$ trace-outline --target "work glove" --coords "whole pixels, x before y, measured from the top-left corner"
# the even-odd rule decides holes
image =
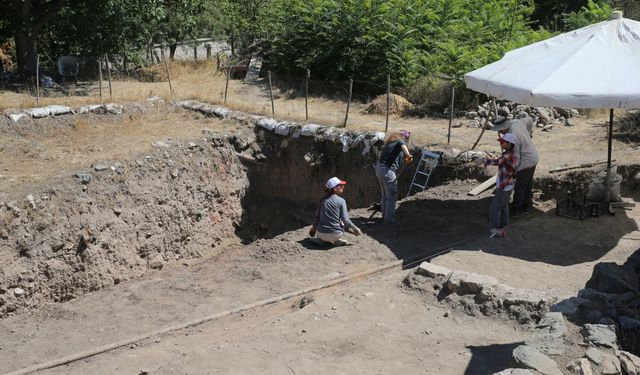
[[[316,233],[316,228],[312,226],[309,231],[309,236],[311,237],[315,237]]]
[[[409,155],[406,155],[404,158],[404,163],[407,165],[411,165],[413,161],[413,156]]]
[[[350,228],[350,231],[353,235],[358,236],[362,234],[362,231],[357,227],[354,227]]]
[[[484,166],[485,162],[484,158],[476,158],[474,161],[476,165],[480,166]]]

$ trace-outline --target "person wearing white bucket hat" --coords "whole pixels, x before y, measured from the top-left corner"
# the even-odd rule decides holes
[[[319,203],[313,223],[309,231],[309,234],[313,241],[319,244],[331,244],[335,246],[343,246],[349,243],[341,238],[346,230],[355,235],[362,234],[361,230],[349,219],[346,201],[341,196],[347,182],[335,177],[331,177],[327,182],[324,187],[326,193]]]
[[[533,178],[539,158],[538,152],[532,139],[533,121],[532,117],[525,117],[520,119],[508,120],[496,123],[493,129],[502,134],[510,133],[516,136],[515,152],[518,161],[516,167],[516,180],[513,195],[512,212],[515,214],[528,214],[532,205],[533,197]]]
[[[480,159],[476,161],[484,166],[491,165],[498,166],[498,173],[496,183],[496,190],[490,206],[489,214],[491,225],[490,234],[490,238],[499,237],[503,237],[507,234],[504,228],[509,224],[509,202],[510,196],[515,184],[514,179],[516,172],[517,158],[515,148],[517,141],[517,137],[511,133],[507,133],[498,139],[503,153],[499,158],[493,159]]]

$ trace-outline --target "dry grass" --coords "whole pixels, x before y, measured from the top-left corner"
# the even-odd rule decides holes
[[[152,96],[158,96],[166,99],[177,98],[191,98],[201,100],[220,96],[224,89],[225,79],[224,75],[218,74],[215,69],[215,64],[208,62],[189,63],[181,62],[172,62],[169,67],[172,78],[173,96],[171,94],[164,66],[158,65],[146,68],[143,74],[156,76],[160,82],[140,82],[128,77],[117,78],[112,79],[112,99],[109,93],[109,86],[106,76],[102,83],[102,99],[100,99],[99,81],[91,82],[82,96],[70,94],[62,94],[60,90],[49,91],[51,96],[42,96],[38,103],[35,96],[27,89],[16,92],[4,91],[0,93],[0,109],[19,108],[28,108],[56,104],[61,105],[78,106],[103,102],[124,102],[142,100]],[[68,90],[74,87],[69,85]]]
[[[308,100],[309,119],[305,119],[305,104],[304,97],[291,98],[287,93],[274,89],[274,98],[275,116],[272,113],[268,87],[264,82],[257,84],[245,84],[240,80],[230,80],[226,104],[224,98],[226,75],[216,71],[214,62],[173,62],[169,66],[173,91],[171,95],[163,64],[145,68],[144,74],[153,76],[160,81],[152,82],[142,82],[126,78],[113,80],[112,84],[113,100],[109,96],[108,81],[102,81],[102,101],[99,96],[99,82],[92,82],[85,96],[73,96],[45,97],[40,99],[39,106],[56,104],[60,105],[79,106],[111,101],[121,103],[145,100],[152,96],[158,96],[166,100],[191,99],[221,105],[231,109],[258,115],[273,116],[279,119],[298,122],[312,122],[341,127],[344,123],[346,107],[346,102],[332,100],[322,97],[313,97]],[[348,129],[375,130],[384,128],[384,116],[372,115],[362,115],[363,104],[352,101],[349,114]],[[35,98],[29,93],[0,92],[0,110],[10,108],[29,108],[37,106]]]
[[[104,102],[127,102],[143,100],[152,96],[157,96],[166,100],[177,99],[192,99],[225,106],[231,109],[267,116],[272,115],[268,89],[265,84],[249,85],[239,80],[230,80],[228,90],[226,104],[223,99],[226,82],[226,76],[216,70],[215,61],[190,62],[177,61],[169,63],[173,96],[170,90],[164,65],[157,65],[145,68],[137,73],[141,76],[153,77],[153,82],[144,82],[128,77],[120,77],[112,79],[112,99],[109,94],[109,85],[105,79],[102,83],[102,100],[99,94],[99,82],[91,82],[83,96],[63,95],[41,97],[38,104],[36,98],[27,90],[18,93],[6,91],[0,93],[0,110],[12,108],[29,108],[56,104],[58,105],[79,106]],[[309,121],[322,121],[327,124],[343,125],[346,103],[320,98],[309,98]],[[285,94],[274,88],[275,115],[281,119],[293,121],[305,121],[304,98],[289,99]],[[357,112],[357,105],[352,103],[352,113]]]
[[[272,116],[268,87],[264,82],[259,84],[245,84],[240,80],[230,80],[228,90],[226,104],[224,100],[226,76],[216,70],[215,61],[186,62],[176,61],[169,63],[173,95],[170,90],[164,65],[157,65],[145,68],[135,73],[140,77],[153,77],[148,81],[135,80],[131,77],[120,77],[112,79],[112,99],[109,94],[109,85],[105,79],[102,83],[102,100],[99,94],[99,82],[90,82],[83,96],[63,95],[41,97],[38,104],[36,98],[27,90],[18,93],[5,91],[0,93],[0,110],[12,108],[29,108],[56,104],[75,107],[103,102],[114,102],[123,103],[144,100],[155,95],[166,100],[179,99],[191,99],[221,105],[231,109],[259,115]],[[308,98],[309,122],[318,122],[329,125],[342,126],[344,121],[346,103],[322,98]],[[282,120],[306,122],[304,97],[292,99],[285,93],[274,88],[274,97],[275,117]],[[352,103],[350,119],[361,110],[362,105]],[[74,87],[69,85],[70,90]]]

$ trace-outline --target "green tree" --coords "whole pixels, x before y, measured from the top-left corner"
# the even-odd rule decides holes
[[[11,33],[15,39],[16,47],[16,55],[18,67],[21,72],[29,75],[35,74],[37,57],[35,46],[35,42],[47,23],[66,5],[67,0],[4,0],[3,10],[0,14],[0,24],[4,35]],[[70,0],[72,4],[76,1]]]
[[[565,29],[563,14],[578,11],[587,4],[587,0],[535,0],[535,12],[531,15],[535,25],[545,28],[552,31],[561,31]]]
[[[612,8],[608,1],[595,2],[591,0],[588,0],[586,5],[576,12],[572,12],[564,15],[564,21],[568,30],[573,30],[598,22],[606,20],[611,16]]]
[[[267,25],[271,25],[275,21],[270,18],[267,12],[272,4],[272,0],[214,0],[209,3],[208,12],[209,27],[214,31],[214,34],[222,34],[229,44],[231,48],[232,54],[243,53],[247,48],[263,38],[266,33]]]
[[[612,6],[623,11],[625,17],[631,19],[640,21],[640,1],[636,0],[615,0],[612,2]]]
[[[196,38],[199,34],[198,26],[200,17],[202,17],[202,13],[205,9],[205,2],[202,0],[164,0],[161,5],[164,8],[163,17],[152,26],[156,31],[155,35],[160,37],[161,42],[168,44],[169,48],[170,59],[173,59],[178,43],[188,40]]]
[[[65,54],[74,54],[86,56],[99,56],[106,53],[113,54],[124,54],[129,51],[139,49],[147,45],[155,30],[155,25],[165,18],[166,11],[161,0],[139,0],[135,1],[121,0],[105,0],[97,2],[85,1],[63,8],[55,19],[49,26],[37,43],[40,50],[49,55],[54,56]]]
[[[543,30],[532,30],[529,25],[529,18],[534,9],[532,1],[512,0],[359,0],[276,0],[269,15],[274,22],[268,33],[272,48],[269,54],[269,62],[277,69],[287,72],[301,72],[309,67],[315,76],[330,79],[345,79],[352,77],[383,82],[386,74],[391,74],[395,84],[407,85],[423,74],[443,74],[460,79],[463,73],[500,58],[504,52],[550,36]]]

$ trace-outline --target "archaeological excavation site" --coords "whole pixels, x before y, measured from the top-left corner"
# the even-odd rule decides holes
[[[640,160],[634,138],[614,137],[613,203],[589,204],[585,196],[605,170],[607,135],[602,114],[505,105],[509,110],[545,120],[532,130],[540,158],[533,184],[533,206],[527,214],[513,215],[503,237],[490,237],[489,210],[495,184],[488,181],[497,171],[477,165],[476,159],[500,156],[497,132],[459,124],[483,122],[482,107],[455,120],[456,138],[446,142],[447,120],[392,119],[389,131],[409,130],[414,163],[399,171],[396,224],[385,225],[375,207],[381,194],[374,168],[385,139],[384,125],[365,114],[357,114],[349,127],[253,114],[194,100],[171,100],[152,97],[147,100],[76,107],[54,106],[6,110],[0,121],[0,373],[5,374],[507,374],[640,374],[639,208]],[[326,180],[335,176],[346,181],[343,197],[362,235],[345,234],[347,246],[322,245],[308,238]],[[430,172],[426,190],[412,185],[423,150],[436,154],[437,164]]]

